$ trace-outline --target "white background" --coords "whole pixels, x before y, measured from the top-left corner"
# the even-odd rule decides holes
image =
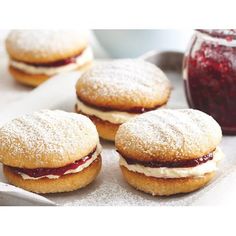
[[[87,0],[81,1],[77,0],[55,1],[44,0],[32,1],[21,0],[15,1],[14,0],[1,1],[0,12],[0,28],[4,29],[13,28],[130,28],[183,28],[187,29],[198,28],[235,28],[236,20],[234,1],[200,1],[180,1],[168,0],[156,1],[146,0],[142,1],[124,0],[115,1],[109,0]],[[113,235],[195,235],[235,235],[235,224],[234,209],[214,207],[194,208],[155,208],[113,207],[59,208],[2,208],[0,210],[0,235]]]

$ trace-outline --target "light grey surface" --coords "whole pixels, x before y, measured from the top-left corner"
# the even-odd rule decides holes
[[[129,186],[123,179],[119,168],[117,155],[113,144],[102,140],[102,144],[104,149],[102,154],[103,162],[103,166],[102,171],[96,181],[86,188],[74,192],[61,194],[50,194],[46,196],[60,205],[90,205],[94,206],[103,205],[114,206],[118,205],[122,206],[124,205],[128,206],[132,205],[139,206],[151,206],[155,205],[157,206],[162,205],[166,206],[201,205],[216,205],[219,203],[208,199],[208,202],[204,201],[199,201],[212,190],[216,191],[217,187],[226,176],[231,173],[234,166],[236,167],[236,149],[233,148],[236,142],[236,137],[229,136],[223,138],[221,146],[226,156],[226,157],[222,162],[216,177],[209,185],[193,193],[187,194],[182,194],[170,197],[153,197],[147,194],[138,191]],[[166,74],[171,81],[173,88],[171,97],[167,107],[174,108],[183,108],[187,107],[186,101],[183,88],[182,79],[180,75],[174,72],[170,72]],[[222,195],[222,200],[224,192],[222,192],[217,195]],[[236,179],[234,185],[236,188]]]
[[[135,206],[143,205],[147,206],[156,205],[178,206],[187,205],[212,205],[225,204],[224,199],[227,199],[227,203],[235,204],[235,198],[230,196],[236,196],[236,179],[228,179],[229,176],[235,176],[236,158],[236,148],[235,150],[236,137],[229,136],[223,138],[221,146],[227,157],[222,162],[220,169],[216,177],[209,185],[202,189],[193,193],[171,197],[153,197],[147,194],[135,190],[126,183],[123,179],[120,172],[117,155],[112,143],[102,141],[103,149],[102,155],[103,161],[102,171],[96,180],[86,188],[69,193],[51,194],[44,195],[44,196],[60,205],[71,205],[76,206],[81,205],[86,206],[91,205],[95,206],[104,205],[114,206],[121,205],[137,205]],[[76,99],[74,86],[80,74],[73,73],[69,73],[52,79],[30,93],[22,100],[10,105],[5,109],[0,111],[2,122],[20,114],[34,110],[38,110],[42,108],[57,109],[63,109],[67,111],[73,111],[74,106]],[[170,72],[166,74],[172,82],[173,88],[168,107],[175,108],[182,108],[187,106],[184,95],[181,75],[174,72]],[[0,181],[6,182],[0,171]],[[4,205],[10,204],[13,202],[8,202]],[[218,198],[213,197],[217,194]],[[24,206],[24,201],[21,202]]]

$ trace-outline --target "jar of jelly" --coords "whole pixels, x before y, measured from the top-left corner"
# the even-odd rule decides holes
[[[224,134],[236,134],[236,30],[196,30],[184,58],[183,69],[183,75],[186,95],[188,103],[191,108],[198,109],[212,116],[221,126]]]

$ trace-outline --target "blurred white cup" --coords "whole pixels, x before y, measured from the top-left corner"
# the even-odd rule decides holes
[[[101,46],[102,46],[109,56],[113,58],[132,57],[136,57],[141,55],[146,52],[151,50],[164,51],[177,51],[184,52],[193,32],[192,30],[94,30],[94,33]]]

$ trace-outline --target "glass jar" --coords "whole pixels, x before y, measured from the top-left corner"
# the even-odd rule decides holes
[[[191,41],[190,46],[185,55],[183,66],[183,75],[185,87],[185,91],[188,103],[191,108],[198,109],[212,116],[221,126],[224,134],[236,134],[236,30],[197,30]]]

